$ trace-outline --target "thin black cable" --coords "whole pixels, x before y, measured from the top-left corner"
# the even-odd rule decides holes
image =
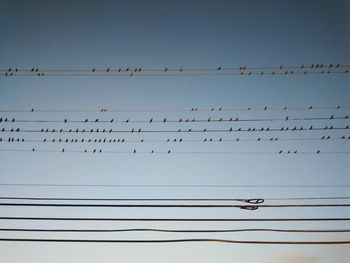
[[[261,107],[230,108],[220,107],[205,108],[205,107],[172,108],[166,107],[168,108],[118,108],[84,109],[39,109],[35,108],[27,109],[0,109],[0,112],[6,112],[4,113],[15,112],[27,112],[38,113],[43,112],[47,113],[62,112],[60,113],[69,112],[94,112],[98,113],[111,112],[222,112],[249,111],[288,111],[286,110],[295,111],[304,111],[327,110],[343,110],[350,109],[350,106],[342,105],[344,106],[339,105],[337,106],[318,106],[296,107],[290,106],[278,107],[273,107],[269,106]]]
[[[129,154],[134,155],[138,154],[161,155],[189,155],[187,154],[196,155],[245,155],[327,155],[350,154],[350,151],[322,151],[318,150],[314,151],[309,151],[287,150],[283,150],[266,152],[252,151],[235,151],[237,152],[229,151],[170,151],[172,150],[164,151],[157,151],[153,150],[147,151],[137,151],[136,149],[129,151],[117,151],[97,149],[91,150],[69,150],[64,148],[59,150],[52,150],[32,148],[30,149],[5,149],[1,148],[0,152],[20,152],[43,153],[76,153],[83,154]]]
[[[157,201],[155,202],[162,201],[168,201],[172,202],[177,201],[185,202],[198,201],[222,201],[252,203],[256,204],[259,203],[263,203],[265,199],[257,198],[201,198],[69,198],[47,197],[16,197],[4,196],[0,196],[0,200],[36,200],[59,201],[152,201],[150,202]],[[348,199],[346,198],[340,198],[343,199]]]
[[[134,128],[126,130],[117,130],[109,128],[82,129],[77,128],[67,129],[51,129],[47,128],[37,129],[24,129],[16,128],[8,129],[4,128],[0,129],[0,132],[11,133],[76,133],[103,133],[107,134],[112,133],[133,133],[137,134],[144,133],[223,133],[246,132],[252,133],[255,132],[306,132],[313,131],[336,130],[346,130],[350,129],[349,125],[342,127],[336,127],[328,125],[324,127],[312,127],[314,126],[306,127],[302,126],[286,127],[283,126],[279,128],[262,127],[242,128],[233,128],[233,127],[226,129],[199,129],[195,130],[190,128],[190,129],[163,130],[144,130],[140,128]]]
[[[249,210],[254,210],[262,208],[305,208],[336,207],[350,207],[350,204],[282,204],[260,205],[243,205],[221,204],[91,204],[53,203],[0,203],[0,206],[10,206],[33,207],[78,207],[111,208],[237,208]]]
[[[309,121],[332,120],[345,120],[349,119],[349,115],[341,117],[334,116],[334,113],[328,117],[292,117],[286,116],[282,118],[258,118],[248,119],[236,117],[220,118],[213,118],[209,117],[205,119],[187,118],[171,119],[167,118],[159,119],[155,119],[151,118],[147,120],[135,120],[128,118],[121,120],[116,119],[112,118],[108,120],[101,120],[98,118],[93,119],[89,118],[85,118],[84,120],[71,120],[66,118],[61,120],[50,120],[46,119],[36,120],[30,120],[2,117],[0,119],[0,123],[64,123],[96,123],[94,124],[103,123],[150,123],[148,124],[157,123],[212,123],[219,122],[217,123],[232,122],[268,122],[281,121],[285,122],[290,121]]]
[[[339,140],[348,141],[350,140],[350,136],[343,136],[339,137],[327,136],[324,135],[319,137],[288,138],[278,137],[262,138],[260,137],[252,139],[247,139],[238,137],[230,139],[216,138],[191,139],[176,138],[160,139],[150,139],[128,140],[124,138],[83,138],[54,138],[32,139],[28,139],[16,137],[12,137],[4,138],[0,137],[0,142],[7,143],[65,143],[63,144],[72,143],[91,143],[95,144],[126,143],[215,143],[236,142],[234,143],[243,142],[269,142],[292,141],[332,141]]]
[[[17,69],[0,70],[0,76],[8,77],[23,76],[35,76],[39,77],[48,76],[115,76],[122,77],[145,76],[218,76],[267,75],[297,75],[301,74],[305,75],[310,74],[334,74],[349,73],[348,65],[340,65],[337,67],[325,67],[321,64],[319,67],[313,66],[305,67],[291,67],[287,66],[269,67],[254,67],[248,68],[247,66],[243,66],[235,68],[230,67],[204,68],[187,68],[169,69],[171,68],[155,69],[128,68],[122,69],[123,68],[115,69],[111,68],[103,69],[98,69],[94,68],[90,69],[45,69],[33,68],[30,70]]]
[[[149,201],[153,202],[164,201],[171,201],[169,202],[178,201],[184,202],[199,201],[224,201],[233,202],[256,203],[262,203],[266,200],[288,201],[289,200],[346,200],[350,199],[350,196],[342,196],[320,197],[281,197],[271,198],[273,197],[267,198],[84,198],[62,197],[27,197],[19,196],[21,197],[15,196],[0,196],[0,200],[24,200],[57,201]]]
[[[101,218],[93,217],[95,218],[87,217],[0,217],[0,220],[21,220],[44,221],[154,221],[158,222],[162,221],[167,222],[278,222],[301,221],[350,221],[350,217],[343,217],[321,218]]]
[[[33,187],[105,187],[110,188],[108,187],[117,188],[349,188],[350,185],[300,185],[302,184],[296,185],[247,185],[233,185],[225,184],[221,185],[195,184],[134,184],[61,184],[29,183],[0,183],[0,186],[10,186]]]
[[[0,241],[13,242],[55,242],[74,243],[72,242],[79,243],[173,243],[196,242],[211,242],[224,243],[247,244],[268,244],[301,245],[324,245],[329,244],[335,245],[346,244],[350,244],[350,240],[334,241],[268,241],[246,240],[237,240],[215,239],[177,239],[155,240],[101,240],[93,239],[95,240],[87,239],[36,239],[30,238],[32,239],[26,238],[0,238]]]
[[[274,66],[252,66],[242,65],[234,67],[215,66],[207,67],[186,67],[180,66],[175,68],[175,67],[150,68],[132,67],[109,67],[101,69],[95,68],[95,67],[87,69],[87,68],[74,69],[70,68],[56,68],[54,69],[33,67],[28,69],[14,68],[0,69],[0,72],[17,73],[26,72],[35,74],[39,72],[78,72],[80,73],[85,72],[89,73],[98,72],[137,72],[172,72],[195,71],[237,71],[260,70],[270,70],[275,69],[275,70],[298,69],[304,70],[309,69],[313,70],[324,69],[333,69],[346,68],[350,67],[350,65],[337,63],[323,64],[322,63],[318,64],[301,64],[297,66],[285,65],[282,64]]]
[[[234,229],[169,229],[147,228],[140,228],[118,229],[62,229],[24,228],[0,228],[0,231],[7,232],[91,232],[95,233],[102,232],[154,232],[179,233],[219,233],[242,232],[276,232],[299,233],[343,233],[350,232],[350,229],[282,229],[260,228]]]

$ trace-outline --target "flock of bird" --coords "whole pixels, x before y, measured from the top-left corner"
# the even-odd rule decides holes
[[[5,77],[10,76],[63,76],[68,75],[72,76],[97,75],[109,76],[107,75],[120,76],[167,76],[171,75],[174,76],[185,75],[189,76],[194,75],[265,75],[282,75],[305,74],[313,73],[322,74],[349,73],[350,65],[335,64],[331,63],[327,65],[323,64],[312,64],[308,65],[302,64],[298,66],[289,66],[285,65],[253,67],[243,65],[236,67],[223,67],[223,66],[203,68],[186,68],[182,67],[175,68],[167,67],[155,69],[157,68],[128,67],[116,68],[108,67],[104,69],[93,68],[89,69],[50,69],[34,67],[30,69],[10,68],[0,70],[0,75]]]

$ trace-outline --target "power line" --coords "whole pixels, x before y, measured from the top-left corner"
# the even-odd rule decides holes
[[[282,204],[260,205],[243,205],[221,204],[91,204],[53,203],[0,203],[0,206],[11,206],[34,207],[78,207],[111,208],[238,208],[248,210],[255,210],[261,208],[309,208],[332,207],[350,207],[350,204]]]
[[[319,151],[321,150],[309,151],[287,150],[272,151],[268,152],[266,151],[262,152],[256,151],[170,151],[172,150],[164,151],[157,151],[153,150],[147,151],[139,151],[135,149],[130,151],[117,151],[97,149],[89,150],[86,149],[82,150],[69,150],[64,148],[59,150],[53,150],[32,148],[30,149],[0,149],[0,152],[21,152],[44,153],[61,153],[98,154],[132,154],[130,155],[142,154],[159,155],[157,154],[166,155],[185,155],[189,154],[194,155],[205,155],[209,154],[228,155],[237,155],[235,154],[244,155],[319,155],[350,154],[350,151]]]
[[[0,228],[0,231],[7,232],[94,232],[92,233],[99,232],[155,232],[178,233],[219,233],[242,232],[276,232],[299,233],[343,233],[350,232],[350,229],[282,229],[260,228],[234,229],[169,229],[147,228],[142,228],[120,229],[57,229],[19,228]]]
[[[350,199],[350,197],[346,197],[345,196],[341,197],[286,197],[268,198],[263,198],[263,200],[277,200],[281,201],[296,200],[343,200]]]
[[[292,106],[274,107],[269,106],[261,107],[248,107],[236,108],[214,107],[198,107],[168,108],[170,107],[162,108],[118,108],[84,109],[39,109],[35,108],[27,109],[0,109],[0,112],[24,112],[41,113],[39,112],[49,113],[80,112],[94,112],[98,113],[111,112],[225,112],[246,111],[250,112],[251,111],[304,111],[327,110],[345,110],[350,109],[350,106],[343,105],[333,106],[315,106],[311,106],[299,107]]]
[[[244,185],[234,185],[224,184],[220,185],[218,184],[214,185],[202,184],[49,184],[41,183],[43,184],[37,183],[0,183],[0,186],[10,186],[33,187],[94,187],[131,188],[349,188],[350,186],[345,184],[339,185],[301,185],[303,184],[295,185],[254,185],[250,184]]]
[[[310,74],[334,74],[349,73],[349,65],[344,65],[336,64],[334,68],[333,65],[313,64],[309,66],[302,65],[298,66],[286,66],[282,65],[278,66],[248,67],[249,66],[231,67],[221,67],[223,66],[204,68],[186,68],[182,67],[176,68],[171,68],[165,67],[161,69],[150,69],[137,67],[135,68],[114,68],[98,69],[94,68],[88,69],[50,69],[38,68],[26,69],[10,68],[6,70],[0,70],[0,75],[5,77],[26,76],[36,76],[40,77],[47,76],[117,76],[121,77],[146,76],[217,76],[268,75],[288,75],[301,74],[305,75]]]
[[[241,202],[253,204],[259,204],[264,203],[265,200],[276,200],[280,201],[291,200],[346,200],[350,199],[350,196],[314,197],[288,197],[266,198],[83,198],[61,197],[29,197],[7,196],[0,196],[0,200],[34,200],[57,201],[149,201],[153,202],[164,201],[171,201],[169,202],[178,201],[184,202],[199,201],[218,201]]]
[[[109,128],[83,129],[76,128],[68,129],[51,129],[47,128],[37,129],[24,129],[16,128],[8,129],[2,128],[0,132],[13,133],[77,133],[87,133],[85,134],[94,133],[133,133],[137,134],[144,133],[221,133],[244,132],[288,132],[313,131],[336,130],[346,130],[350,129],[349,125],[343,127],[327,126],[321,127],[312,127],[314,126],[306,127],[302,126],[286,127],[283,126],[279,128],[262,127],[242,128],[241,127],[237,128],[232,127],[228,129],[209,129],[205,128],[201,129],[181,129],[181,128],[174,130],[146,130],[139,128],[134,128],[127,130],[117,130]]]
[[[44,221],[152,221],[177,222],[273,222],[296,221],[350,221],[350,217],[343,217],[321,218],[115,218],[79,217],[0,217],[0,220],[21,220]]]
[[[274,69],[278,70],[289,69],[321,69],[326,68],[331,69],[346,68],[350,67],[350,65],[337,63],[323,64],[322,63],[318,64],[313,64],[287,65],[282,64],[273,66],[269,65],[270,66],[252,66],[242,65],[234,67],[215,66],[207,67],[184,67],[182,66],[174,68],[170,67],[156,68],[126,67],[109,67],[102,69],[91,68],[69,69],[58,68],[54,69],[33,67],[28,69],[10,68],[4,69],[0,69],[0,72],[12,72],[16,73],[21,72],[30,72],[34,73],[46,71],[53,72],[115,72],[113,71],[122,72],[139,72],[143,71],[158,72],[156,71],[164,72],[173,71],[177,72],[188,71],[233,71],[233,70],[240,71],[253,70]]]
[[[259,204],[264,202],[264,199],[258,198],[252,198],[246,199],[238,198],[240,199],[234,198],[70,198],[36,197],[18,197],[0,196],[0,200],[43,200],[54,201],[52,200],[61,201],[153,201],[172,201],[170,202],[177,201],[185,202],[194,201],[228,201],[241,202],[253,204]],[[350,198],[338,198],[336,199],[350,199]]]
[[[349,119],[349,115],[335,117],[333,113],[332,115],[325,117],[294,117],[286,116],[282,118],[243,118],[237,117],[217,118],[213,118],[209,117],[205,119],[188,118],[170,119],[169,118],[157,119],[152,118],[145,120],[135,120],[128,118],[121,120],[116,119],[112,118],[107,120],[101,120],[98,118],[86,118],[83,120],[71,120],[67,118],[60,120],[45,119],[35,120],[29,120],[12,118],[0,117],[0,123],[64,123],[96,123],[94,124],[103,123],[146,123],[150,124],[155,123],[211,123],[219,122],[217,123],[232,122],[268,122],[281,121],[285,122],[290,121],[309,121],[332,120],[344,120]]]
[[[78,243],[76,242],[83,243],[173,243],[196,242],[211,242],[224,243],[247,244],[270,244],[299,245],[321,245],[330,244],[335,245],[346,244],[350,244],[350,240],[334,241],[268,241],[246,240],[237,240],[215,239],[177,239],[155,240],[116,240],[78,239],[36,239],[30,238],[32,239],[26,238],[0,238],[0,241],[13,242],[51,242]]]
[[[0,137],[0,142],[15,143],[75,143],[96,143],[100,144],[117,143],[213,143],[236,142],[234,143],[243,142],[269,142],[292,141],[328,141],[341,140],[346,141],[350,140],[350,136],[335,137],[328,135],[324,135],[319,137],[313,137],[291,138],[276,137],[262,138],[260,137],[252,139],[247,139],[240,137],[229,139],[221,138],[206,137],[202,139],[190,139],[178,138],[156,139],[149,139],[129,140],[125,138],[63,138],[54,138],[32,139],[28,139],[16,137],[12,137],[4,138]]]

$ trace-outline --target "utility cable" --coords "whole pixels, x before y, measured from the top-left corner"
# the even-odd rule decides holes
[[[52,242],[56,243],[60,242],[69,243],[176,243],[199,242],[210,242],[223,243],[246,244],[262,244],[297,245],[331,245],[350,244],[350,240],[334,241],[268,241],[246,240],[237,240],[215,239],[176,239],[154,240],[116,240],[78,239],[44,239],[22,238],[0,238],[0,241],[13,242]]]

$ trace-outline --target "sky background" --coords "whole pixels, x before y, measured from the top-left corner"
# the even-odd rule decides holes
[[[105,68],[133,67],[152,68],[264,66],[332,63],[349,64],[350,29],[350,1],[106,1],[0,1],[0,68]],[[0,77],[0,109],[36,109],[162,108],[222,107],[227,108],[268,107],[349,106],[349,76],[344,74],[329,75],[144,77]],[[296,185],[300,184],[341,185],[349,184],[349,155],[146,155],[124,155],[56,153],[0,152],[0,183],[96,184],[207,184],[234,185],[255,184]],[[75,244],[11,243],[1,242],[0,247],[1,258],[8,263],[25,261],[29,263],[54,262],[165,262],[345,262],[350,257],[349,246],[301,246],[206,244]],[[346,188],[309,189],[223,188],[197,189],[181,188],[154,189],[126,188],[20,187],[0,186],[0,195],[21,196],[127,198],[233,198],[319,196],[333,196],[350,195]],[[173,209],[35,208],[0,207],[0,216],[188,217],[320,217],[350,217],[349,209],[285,209],[248,211],[224,209],[208,210]],[[276,151],[280,149],[349,151],[349,141],[313,142],[255,142],[200,144],[117,144],[102,146],[108,150],[126,150],[219,151]],[[94,119],[207,118],[239,116],[243,118],[284,117],[284,112],[184,113],[113,113],[10,113],[1,115],[8,118],[53,119]],[[347,222],[260,223],[195,223],[185,224],[144,222],[141,227],[186,228],[238,228],[242,227],[327,228],[350,228]],[[106,234],[38,233],[1,233],[1,237],[94,238],[164,239],[194,237],[188,234],[152,234],[148,233]],[[349,234],[310,234],[232,233],[195,235],[198,237],[217,237],[231,239],[293,240],[334,239],[349,239]],[[141,223],[119,222],[36,222],[0,221],[2,227],[38,227],[117,228],[140,227]],[[37,148],[82,150],[103,147],[96,146],[45,144],[9,144],[2,141],[0,148],[25,149]],[[329,111],[308,112],[288,111],[289,116],[301,117],[340,115],[349,114],[349,110]],[[179,138],[178,134],[144,135],[149,139]],[[333,131],[312,135],[350,136],[348,131]],[[22,124],[22,128],[56,128],[61,126]],[[148,125],[119,124],[127,130],[137,126],[147,130]],[[201,125],[195,127],[226,128],[231,124]],[[169,128],[191,128],[189,124],[169,124]],[[281,127],[281,123],[259,124],[255,126]],[[349,125],[348,121],[334,121],[335,126]],[[42,138],[42,135],[22,134],[26,138]],[[124,135],[125,138],[141,139],[140,135]],[[4,124],[0,127],[15,128],[15,124]],[[324,122],[313,122],[314,126],[325,126]],[[152,128],[161,128],[163,124],[153,124]],[[244,135],[248,138],[255,138],[261,135]],[[241,124],[245,128],[254,124]],[[70,128],[83,127],[71,124]],[[289,126],[302,124],[290,122]],[[288,133],[285,137],[296,136]]]

